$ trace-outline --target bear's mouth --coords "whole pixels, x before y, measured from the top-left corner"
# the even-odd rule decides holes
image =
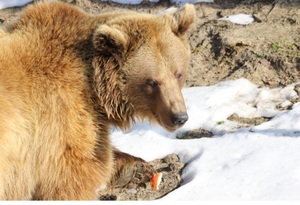
[[[166,125],[162,126],[169,131],[172,132],[176,131],[177,129],[181,127],[182,126],[171,127]]]
[[[170,132],[174,132],[175,131],[182,126],[179,125],[173,126],[171,126],[164,122],[160,116],[155,113],[153,113],[155,119],[158,124],[162,127]],[[170,122],[171,124],[171,119]]]

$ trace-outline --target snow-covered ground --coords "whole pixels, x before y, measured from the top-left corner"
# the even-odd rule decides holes
[[[12,7],[16,7],[26,5],[26,4],[31,2],[34,0],[0,0],[0,9],[3,9]]]
[[[33,2],[33,0],[0,0],[0,9],[4,9],[6,8],[22,6],[27,4],[28,3]],[[214,0],[170,0],[170,2],[178,5],[182,5],[186,3],[193,3],[202,2],[206,2],[211,3],[209,2],[214,2]],[[124,4],[129,4],[136,5],[142,3],[143,0],[98,0],[103,2],[110,1],[117,3]],[[159,2],[159,0],[148,0],[151,2]],[[49,1],[54,1],[56,0],[47,0]]]
[[[276,105],[286,106],[290,104],[290,100],[298,96],[294,89],[294,85],[276,89],[260,88],[244,79],[239,80],[223,82],[213,86],[203,87],[184,88],[183,93],[188,108],[189,120],[178,132],[201,128],[209,130],[215,134],[212,138],[208,138],[184,140],[176,139],[176,133],[170,133],[157,126],[146,123],[138,123],[129,131],[125,133],[117,129],[113,131],[112,136],[113,144],[121,150],[143,158],[148,161],[165,156],[170,153],[175,153],[179,155],[182,161],[189,164],[183,170],[183,182],[181,187],[162,198],[161,200],[300,200],[300,103],[294,104],[291,110],[280,111],[276,109]],[[241,117],[252,118],[262,116],[274,118],[260,125],[246,128],[238,128],[238,124],[226,118],[235,112]]]
[[[183,172],[183,183],[179,188],[159,200],[249,200],[300,200],[300,103],[294,104],[291,110],[280,111],[276,109],[277,105],[285,106],[290,104],[290,100],[297,97],[297,93],[293,90],[294,85],[276,89],[260,88],[244,79],[222,82],[214,86],[204,87],[183,88],[183,92],[188,110],[189,120],[177,133],[198,128],[209,130],[215,134],[212,138],[182,140],[176,139],[176,133],[170,133],[155,125],[150,125],[146,122],[142,123],[138,122],[133,128],[125,133],[115,128],[112,133],[112,140],[114,145],[121,150],[143,158],[148,161],[173,153],[178,154],[183,162],[188,163]],[[274,118],[260,125],[246,128],[239,128],[238,124],[227,119],[232,113],[236,113],[241,117],[253,118],[262,116]],[[16,6],[22,6],[32,0],[0,0],[0,9]],[[121,3],[138,3],[138,0],[115,0]],[[181,4],[187,2],[198,2],[196,0],[177,1]],[[213,2],[209,0],[205,2]]]

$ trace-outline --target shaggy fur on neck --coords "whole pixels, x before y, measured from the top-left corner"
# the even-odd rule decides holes
[[[140,34],[132,31],[130,32],[119,32],[117,24],[115,29],[113,28],[115,35],[111,33],[111,29],[106,26],[102,26],[98,28],[93,38],[93,43],[95,47],[95,51],[92,64],[94,69],[94,76],[93,78],[95,83],[92,84],[99,100],[99,105],[103,107],[109,120],[115,125],[123,129],[128,129],[133,122],[134,124],[135,114],[136,114],[133,106],[130,102],[129,98],[124,91],[124,88],[127,82],[126,75],[126,71],[122,68],[124,64],[143,43],[143,41]]]
[[[119,64],[115,62],[116,59],[109,58],[100,55],[99,59],[94,59],[93,66],[96,67],[94,75],[94,82],[93,86],[99,101],[99,105],[103,107],[108,118],[113,124],[123,129],[129,128],[131,123],[134,122],[134,110],[129,101],[127,97],[122,95],[122,89],[124,85],[123,79],[124,73],[119,69]]]

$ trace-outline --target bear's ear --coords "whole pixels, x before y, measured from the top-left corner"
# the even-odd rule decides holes
[[[107,25],[100,25],[95,31],[93,35],[93,44],[95,48],[98,52],[101,52],[101,54],[108,57],[112,56],[122,58],[122,57],[127,46],[127,42],[128,37],[125,33],[118,29]]]
[[[188,30],[195,21],[196,17],[196,12],[193,4],[185,4],[184,6],[176,10],[172,15],[171,26],[173,32],[178,36],[183,36]]]

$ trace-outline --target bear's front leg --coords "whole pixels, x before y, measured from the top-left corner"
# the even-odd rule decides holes
[[[124,187],[129,188],[146,187],[145,184],[150,181],[152,177],[156,172],[152,165],[151,165],[144,160],[140,158],[131,155],[127,153],[122,152],[114,147],[113,151],[114,161],[114,171],[111,177],[110,183],[108,187],[107,187],[112,193],[114,188],[120,188]]]

